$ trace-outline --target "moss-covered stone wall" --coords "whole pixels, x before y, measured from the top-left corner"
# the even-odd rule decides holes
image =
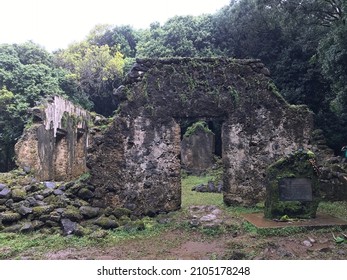
[[[224,202],[229,205],[253,205],[265,198],[264,180],[267,166],[284,155],[289,154],[300,146],[308,146],[313,123],[311,112],[305,106],[290,106],[278,93],[269,76],[269,72],[259,60],[238,60],[223,58],[173,58],[171,59],[138,59],[121,87],[114,93],[121,103],[113,123],[105,133],[98,138],[98,144],[94,146],[88,162],[91,172],[91,182],[100,194],[95,203],[110,203],[118,207],[126,207],[138,214],[175,210],[180,207],[180,123],[185,120],[217,120],[222,122],[222,153],[224,169]]]

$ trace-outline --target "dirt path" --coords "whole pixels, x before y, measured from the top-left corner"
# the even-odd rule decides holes
[[[138,240],[130,240],[116,246],[109,247],[89,248],[78,249],[74,248],[70,248],[54,252],[49,252],[43,255],[41,259],[49,259],[54,260],[65,259],[101,260],[124,259],[167,259],[195,260],[214,259],[266,259],[270,260],[289,259],[331,259],[335,260],[339,259],[343,260],[347,259],[347,244],[336,244],[333,239],[331,233],[318,233],[312,232],[296,234],[285,237],[277,236],[263,237],[248,233],[241,234],[240,236],[234,237],[229,233],[222,234],[214,237],[206,236],[199,232],[188,232],[184,230],[176,230],[167,232],[153,238]]]

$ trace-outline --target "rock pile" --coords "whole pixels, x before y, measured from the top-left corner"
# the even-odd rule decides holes
[[[210,180],[207,184],[203,184],[197,185],[192,188],[192,191],[201,192],[219,193],[221,193],[223,189],[223,185],[222,182],[220,182],[216,185],[211,181]]]
[[[4,183],[0,183],[0,231],[5,232],[15,232],[26,233],[38,230],[47,233],[75,234],[81,236],[92,232],[99,229],[113,229],[125,225],[129,228],[134,227],[142,228],[141,221],[133,222],[131,219],[131,211],[124,208],[114,208],[116,209],[94,207],[90,202],[94,195],[94,187],[86,183],[84,179],[66,183],[50,182],[37,182],[36,180],[25,175],[22,175],[21,180],[26,182],[20,185],[17,181],[11,181]]]

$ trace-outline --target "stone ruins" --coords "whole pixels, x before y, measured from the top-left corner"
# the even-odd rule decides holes
[[[306,107],[289,105],[278,92],[270,78],[268,69],[258,60],[239,60],[223,58],[172,58],[168,59],[138,59],[122,85],[114,92],[120,106],[111,121],[100,119],[95,121],[88,112],[59,97],[54,97],[41,106],[33,109],[34,123],[26,130],[16,146],[17,162],[20,167],[34,178],[23,187],[0,181],[0,219],[5,226],[23,232],[47,226],[62,226],[66,234],[79,231],[76,223],[86,221],[107,229],[117,227],[122,219],[127,221],[132,216],[154,215],[177,210],[181,205],[181,161],[186,162],[180,150],[186,124],[195,122],[218,123],[220,129],[218,138],[223,167],[223,200],[228,205],[253,206],[265,199],[267,169],[269,165],[299,149],[312,150],[317,156],[317,161],[326,157],[330,152],[324,145],[321,135],[313,132],[313,115]],[[339,195],[338,199],[347,199],[347,174],[325,166],[320,179],[329,198]],[[49,181],[64,181],[57,184]],[[334,164],[334,158],[330,158],[330,163]],[[83,179],[75,180],[82,174]]]

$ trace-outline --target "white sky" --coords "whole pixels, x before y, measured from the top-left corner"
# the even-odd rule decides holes
[[[39,44],[50,51],[60,48],[64,48],[74,41],[79,41],[85,38],[91,29],[98,24],[125,25],[130,25],[136,28],[148,28],[149,24],[155,21],[162,23],[175,15],[199,15],[205,13],[214,13],[222,7],[229,4],[230,0],[83,0],[0,0],[0,43],[22,43],[26,41],[31,40]]]

